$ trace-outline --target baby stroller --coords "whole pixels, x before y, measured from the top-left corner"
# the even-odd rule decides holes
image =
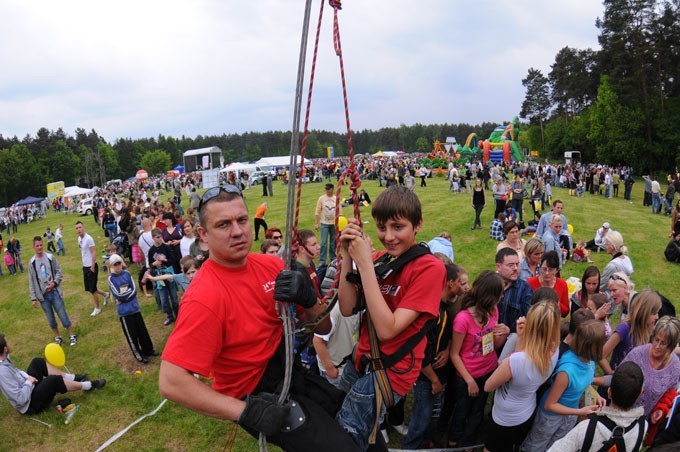
[[[126,257],[129,262],[131,258],[128,254],[128,238],[126,232],[119,232],[109,246],[107,250],[102,257],[103,263],[103,269],[108,271],[108,260],[110,256],[114,252],[125,259]]]

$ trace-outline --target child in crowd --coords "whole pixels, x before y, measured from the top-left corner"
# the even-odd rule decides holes
[[[482,420],[488,393],[484,390],[486,381],[497,367],[497,357],[495,350],[500,349],[506,339],[506,335],[496,334],[494,328],[498,322],[498,309],[496,305],[503,298],[503,279],[497,273],[485,270],[476,279],[470,291],[465,294],[462,301],[462,310],[456,315],[453,325],[453,338],[450,357],[459,378],[454,381],[457,402],[453,416],[453,428],[449,437],[449,447],[468,447],[474,444],[476,430]]]
[[[495,390],[493,407],[486,433],[485,448],[490,451],[518,450],[530,429],[536,404],[536,394],[538,389],[550,376],[558,360],[560,331],[560,313],[557,302],[546,300],[533,305],[524,321],[518,321],[518,338],[515,353],[501,363],[485,384],[484,391],[490,392]]]
[[[173,268],[175,256],[174,252],[168,245],[163,242],[163,237],[162,230],[155,227],[152,231],[152,238],[154,243],[148,251],[148,262],[154,276],[158,276],[164,274],[173,273]],[[156,289],[161,306],[166,315],[165,326],[169,325],[175,321],[178,311],[177,289],[174,281],[156,281]]]
[[[278,256],[280,246],[275,240],[271,239],[265,239],[260,247],[261,254],[268,254]]]
[[[6,247],[4,250],[5,255],[4,256],[4,263],[8,270],[10,275],[15,275],[16,273],[16,268],[13,256],[12,255]]]
[[[603,322],[605,327],[605,337],[607,341],[612,336],[612,330],[609,321],[609,316],[610,304],[606,295],[599,293],[595,293],[590,296],[588,300],[587,309],[592,312],[596,320]]]
[[[383,191],[372,204],[371,214],[375,222],[377,235],[386,250],[374,263],[371,241],[366,238],[359,220],[350,218],[340,236],[342,259],[338,296],[341,313],[348,317],[355,311],[367,309],[362,319],[361,332],[352,365],[346,366],[339,386],[348,393],[337,416],[340,424],[350,435],[362,451],[377,441],[383,448],[379,427],[388,407],[400,401],[413,386],[420,373],[426,343],[424,328],[428,321],[438,318],[441,289],[445,284],[446,272],[443,264],[417,244],[416,236],[423,224],[421,203],[414,192],[405,187],[395,185]],[[393,363],[380,362],[375,353],[394,356],[401,351],[405,353]],[[369,342],[369,333],[373,340],[373,347]]]
[[[505,239],[503,231],[503,227],[506,220],[505,214],[502,211],[492,222],[490,226],[490,238],[495,240],[502,241]]]
[[[146,283],[147,279],[154,282],[167,281],[174,282],[180,285],[180,286],[184,292],[193,279],[198,269],[198,264],[196,260],[193,256],[188,255],[183,257],[180,261],[180,266],[182,270],[182,273],[165,273],[154,277],[148,269],[144,276],[142,279],[142,283]]]
[[[51,253],[55,253],[56,251],[54,240],[55,239],[55,235],[51,230],[49,226],[47,226],[46,231],[43,235],[47,244],[47,251]]]
[[[157,356],[142,316],[136,295],[137,291],[132,277],[128,271],[123,269],[124,263],[122,257],[117,254],[112,254],[108,260],[110,272],[108,280],[111,293],[116,302],[116,307],[123,333],[135,359],[144,364],[148,363],[148,356]]]
[[[581,289],[573,293],[570,299],[571,303],[570,311],[572,313],[581,308],[588,309],[588,301],[591,296],[596,293],[600,293],[599,289],[600,285],[600,270],[595,266],[588,266],[584,272],[581,281]]]
[[[585,260],[588,263],[593,263],[594,261],[590,259],[589,254],[590,256],[590,251],[586,247],[586,240],[581,240],[577,242],[577,243],[572,253],[572,260],[577,263],[581,263]]]
[[[595,362],[601,360],[604,341],[604,327],[602,323],[594,320],[589,320],[580,325],[576,330],[570,349],[558,361],[550,390],[544,394],[537,412],[530,432],[523,444],[522,449],[528,452],[542,452],[546,450],[556,441],[568,433],[576,424],[578,416],[586,416],[595,412],[605,404],[605,400],[600,398],[597,405],[592,405],[579,408],[579,402],[586,389],[593,381],[595,373]]]
[[[602,408],[596,416],[590,415],[588,420],[584,420],[562,438],[554,443],[548,452],[584,452],[604,450],[614,450],[632,452],[639,451],[646,428],[644,409],[640,407],[632,407],[642,391],[644,379],[643,372],[637,364],[630,362],[625,362],[620,365],[614,373],[608,393],[612,406]],[[615,428],[621,435],[620,444],[613,440]],[[589,431],[592,431],[592,437],[587,441]]]

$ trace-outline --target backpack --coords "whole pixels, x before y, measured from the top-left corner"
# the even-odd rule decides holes
[[[588,416],[589,422],[583,443],[580,449],[582,451],[589,451],[592,443],[598,422],[606,426],[612,433],[610,438],[602,446],[597,452],[639,452],[645,432],[645,415],[640,416],[625,428],[617,425],[616,423],[607,417],[593,413]],[[638,436],[634,447],[631,451],[627,451],[623,436],[630,431],[638,425]]]

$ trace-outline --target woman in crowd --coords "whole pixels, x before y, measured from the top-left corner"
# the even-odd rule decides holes
[[[472,191],[472,205],[475,211],[475,221],[471,229],[482,228],[481,223],[481,219],[480,217],[485,205],[485,192],[484,188],[482,184],[482,179],[478,177],[475,180],[475,185]]]
[[[524,249],[524,259],[520,260],[519,271],[519,278],[526,281],[529,278],[540,275],[540,264],[541,258],[544,252],[544,243],[538,238],[534,237],[526,241]]]
[[[657,293],[649,289],[646,289],[637,294],[635,301],[630,308],[630,316],[620,322],[604,347],[603,356],[607,356],[611,353],[611,359],[608,366],[605,361],[602,366],[605,373],[612,374],[614,369],[621,363],[630,351],[635,347],[648,343],[658,317],[658,313],[661,307],[661,299]]]
[[[196,239],[194,233],[193,224],[191,220],[187,219],[182,222],[182,230],[184,234],[180,242],[180,247],[181,257],[185,256],[190,255],[190,248]]]
[[[623,361],[632,361],[641,367],[644,377],[643,391],[634,405],[643,407],[651,424],[657,424],[662,418],[662,411],[655,409],[655,405],[666,392],[676,388],[680,379],[680,361],[674,351],[680,340],[680,319],[664,315],[653,327],[651,343],[645,343],[631,350]]]
[[[603,270],[600,283],[600,291],[605,292],[608,287],[609,280],[614,273],[621,272],[625,273],[628,278],[634,271],[632,262],[627,255],[628,249],[624,245],[622,235],[617,231],[610,230],[606,237],[606,252],[612,256],[612,258]]]
[[[559,302],[559,306],[562,317],[565,317],[569,312],[569,304],[568,287],[566,281],[557,276],[559,269],[559,259],[556,251],[548,251],[541,256],[540,271],[540,275],[527,279],[527,283],[536,291],[539,287],[545,287],[553,289],[558,295]]]
[[[564,254],[561,247],[560,235],[563,225],[562,219],[560,215],[553,214],[550,218],[548,227],[541,238],[544,244],[546,253],[550,251],[555,251],[558,257],[558,271],[561,269],[564,261]]]
[[[508,221],[504,224],[503,229],[505,239],[498,244],[497,247],[496,252],[504,248],[511,248],[517,252],[520,260],[524,259],[524,248],[526,243],[525,240],[520,237],[520,232],[518,224],[513,221]]]
[[[492,190],[495,202],[495,207],[494,218],[497,218],[499,213],[504,212],[506,204],[508,197],[508,190],[506,185],[505,185],[502,177],[498,176],[496,183],[492,185]]]
[[[177,221],[173,212],[165,212],[162,217],[163,222],[166,228],[162,230],[163,238],[164,243],[168,245],[172,249],[175,258],[173,267],[175,273],[180,273],[179,261],[181,258],[180,244],[182,237],[181,229],[177,225]]]

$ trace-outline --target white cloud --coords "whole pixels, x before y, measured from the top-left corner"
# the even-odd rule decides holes
[[[4,136],[33,134],[41,127],[62,128],[70,133],[78,127],[96,130],[110,140],[123,136],[188,135],[289,129],[292,122],[293,103],[304,1],[260,0],[140,1],[123,0],[113,3],[76,0],[63,2],[10,0],[0,3],[3,26],[0,30],[0,131]],[[597,47],[596,17],[602,13],[602,5],[591,0],[575,0],[563,7],[561,2],[442,0],[405,1],[346,0],[339,14],[352,123],[354,129],[376,128],[404,123],[507,121],[518,112],[524,93],[521,80],[530,66],[548,72],[557,51],[563,47]],[[331,26],[334,12],[325,7],[311,122],[313,128],[345,130],[337,57],[332,50]],[[313,1],[308,66],[311,62],[319,0]]]

